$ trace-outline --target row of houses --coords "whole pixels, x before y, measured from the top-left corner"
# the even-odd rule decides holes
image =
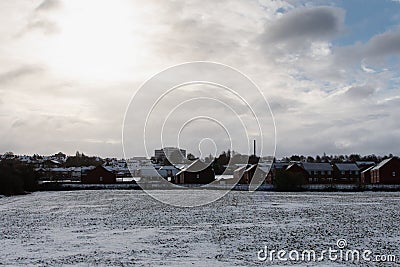
[[[162,177],[175,184],[207,184],[215,181],[215,176],[213,168],[200,160],[196,160],[188,165],[182,165],[181,169],[174,166],[163,166],[159,167],[149,166],[145,166],[139,169],[141,174],[140,179],[151,182]],[[103,165],[103,166],[94,167],[88,172],[81,176],[80,181],[83,183],[91,184],[112,183],[116,183],[118,180],[118,172],[115,171],[115,168],[111,168]],[[129,168],[125,170],[129,172]]]
[[[300,174],[306,183],[311,184],[392,184],[400,184],[400,159],[393,157],[382,161],[382,162],[376,165],[371,162],[367,163],[363,162],[357,163],[319,163],[297,162],[281,162],[273,163],[268,166],[261,164],[241,166],[234,171],[233,180],[243,184],[249,184],[256,175],[264,177],[264,183],[273,184],[278,170],[282,170],[293,173]]]
[[[35,169],[40,173],[43,180],[63,180],[80,181],[84,183],[112,183],[123,180],[125,178],[140,177],[145,180],[160,176],[173,183],[178,184],[207,184],[216,180],[220,183],[229,183],[250,184],[253,178],[261,179],[265,184],[273,184],[277,171],[282,170],[300,175],[306,183],[315,184],[400,184],[400,161],[397,157],[393,157],[376,164],[372,162],[338,163],[328,163],[290,162],[259,163],[254,165],[240,164],[234,165],[233,177],[228,179],[224,178],[216,177],[211,166],[208,165],[200,160],[195,160],[190,165],[172,166],[161,166],[152,164],[147,158],[138,158],[125,161],[111,159],[106,161],[102,166],[74,167],[65,168],[59,167],[59,161],[53,158],[48,158],[42,161],[41,167]]]
[[[261,179],[264,183],[273,184],[276,174],[278,170],[283,170],[288,172],[300,174],[306,183],[311,184],[356,184],[363,183],[400,184],[400,160],[395,157],[383,161],[377,165],[373,162],[337,163],[288,162],[260,163],[252,165],[243,164],[238,166],[233,173],[233,178],[221,179],[219,183],[229,183],[250,184],[253,178]],[[178,168],[173,166],[165,166],[158,169],[153,168],[154,176],[158,175],[163,177],[176,184],[206,184],[216,180],[213,168],[200,160],[196,160],[189,165],[182,168]],[[166,174],[162,172],[164,168],[169,170]]]

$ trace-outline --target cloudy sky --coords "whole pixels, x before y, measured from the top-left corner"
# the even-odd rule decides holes
[[[60,151],[73,155],[77,150],[90,155],[122,157],[122,126],[125,112],[132,96],[144,81],[166,68],[180,63],[194,61],[211,61],[229,65],[244,73],[256,83],[270,104],[276,124],[276,156],[296,154],[338,154],[353,153],[400,154],[400,65],[400,1],[383,0],[301,1],[236,1],[139,1],[121,0],[109,1],[87,0],[16,0],[0,2],[0,153],[11,151],[20,154],[53,154]],[[182,146],[198,155],[196,142],[213,138],[220,152],[227,146],[226,137],[211,136],[207,133],[220,132],[204,120],[196,125],[205,131],[192,129]],[[209,101],[196,107],[197,114],[215,114],[225,118],[227,127],[240,129],[240,125],[230,111]],[[185,89],[205,95],[220,96],[224,103],[234,101],[216,88],[212,91],[203,87]],[[248,92],[249,104],[260,114],[270,112],[259,104],[260,98]],[[233,147],[240,152],[247,152],[247,140],[242,140],[234,131],[231,138],[238,144]],[[178,117],[169,121],[171,129],[179,129],[185,121]],[[170,113],[177,104],[170,106],[166,101],[160,108],[160,115]],[[143,139],[133,137],[132,146],[142,147]],[[158,140],[160,133],[155,130],[149,134],[149,140]],[[156,141],[150,141],[147,148],[151,150],[160,145]],[[182,102],[189,96],[183,92],[177,99]],[[138,148],[135,154],[144,155],[144,149]]]

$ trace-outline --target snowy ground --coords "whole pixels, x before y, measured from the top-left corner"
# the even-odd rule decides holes
[[[397,255],[397,265],[400,259],[400,193],[378,192],[350,193],[320,193],[232,192],[219,201],[206,206],[190,208],[176,208],[156,201],[139,190],[112,190],[100,191],[40,192],[24,196],[0,198],[0,265],[29,266],[78,265],[82,266],[93,265],[120,266],[126,265],[149,266],[255,266],[292,264],[321,266],[321,263],[301,262],[259,261],[256,253],[266,245],[271,249],[299,250],[312,249],[319,251],[336,246],[336,241],[341,238],[346,239],[349,249],[371,249],[374,254],[389,255]],[[347,266],[350,262],[334,262],[327,260],[322,265]],[[200,191],[171,191],[164,194],[195,194]],[[386,263],[380,265],[395,266],[395,264]]]

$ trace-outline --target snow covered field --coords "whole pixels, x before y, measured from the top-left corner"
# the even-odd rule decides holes
[[[64,265],[96,265],[117,266],[126,265],[149,266],[254,266],[295,264],[304,265],[321,265],[321,263],[305,262],[260,261],[256,254],[266,245],[271,249],[300,250],[310,249],[321,251],[330,247],[335,248],[337,239],[345,238],[349,248],[362,250],[369,249],[375,254],[386,255],[397,255],[397,265],[400,259],[400,192],[328,193],[231,192],[219,201],[206,206],[190,208],[177,208],[155,201],[140,190],[100,190],[98,191],[38,192],[31,195],[0,198],[0,265],[16,265],[20,266],[35,265],[43,266]],[[352,263],[324,260],[323,265],[346,266]],[[200,191],[171,191],[164,194],[200,194]],[[384,266],[395,266],[395,263],[385,263]],[[370,261],[367,265],[375,265]]]

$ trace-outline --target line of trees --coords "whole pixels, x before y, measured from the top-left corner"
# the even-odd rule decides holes
[[[92,156],[87,156],[83,153],[80,153],[78,150],[75,155],[76,156],[69,156],[66,161],[63,165],[63,167],[72,167],[91,166],[98,166],[103,164],[104,162],[103,160],[98,157]]]
[[[5,195],[10,195],[23,194],[27,192],[32,192],[37,190],[37,175],[34,171],[33,167],[22,163],[16,159],[3,159],[0,163],[0,194]]]

